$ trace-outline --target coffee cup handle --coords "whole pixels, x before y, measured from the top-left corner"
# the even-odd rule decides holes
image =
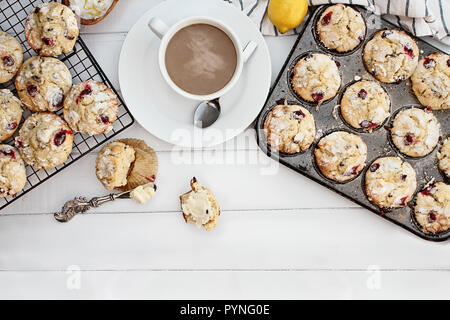
[[[243,62],[246,63],[253,54],[257,47],[257,43],[253,42],[255,41],[252,41],[248,42],[243,51]]]
[[[162,39],[168,30],[169,28],[162,20],[156,17],[154,17],[148,22],[148,26],[153,33],[161,39]]]

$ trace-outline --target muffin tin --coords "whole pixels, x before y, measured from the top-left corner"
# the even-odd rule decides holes
[[[0,209],[4,208],[75,162],[96,148],[131,126],[134,122],[134,118],[89,50],[87,46],[80,35],[72,52],[55,57],[65,63],[71,73],[74,84],[91,79],[102,82],[112,89],[118,97],[119,103],[119,110],[117,119],[114,123],[113,128],[109,133],[100,135],[88,136],[77,132],[74,135],[73,150],[66,162],[55,168],[48,170],[37,170],[25,163],[27,182],[23,190],[18,193],[15,197],[11,196],[4,198],[0,198]],[[25,20],[29,12],[38,5],[45,2],[50,2],[47,0],[2,0],[0,3],[0,29],[15,37],[21,44],[24,51],[24,62],[30,57],[37,55],[25,40],[24,31]],[[13,80],[0,85],[0,89],[6,88],[9,89],[17,96]],[[23,114],[22,120],[18,127],[20,128],[25,118],[31,115],[31,112],[25,108]],[[1,143],[14,145],[14,137],[18,135],[19,130],[17,130],[13,137]],[[62,113],[62,109],[56,112],[60,116]]]
[[[372,162],[379,157],[390,156],[398,156],[411,164],[416,171],[417,177],[417,188],[416,193],[420,191],[432,177],[441,182],[446,179],[438,168],[437,152],[440,146],[436,147],[431,153],[424,157],[414,158],[404,156],[391,142],[389,131],[385,124],[390,124],[394,116],[399,109],[410,106],[421,106],[411,89],[411,84],[409,79],[399,84],[379,83],[387,92],[391,100],[391,115],[386,121],[384,125],[370,133],[355,129],[345,123],[340,114],[339,106],[335,111],[335,106],[339,104],[343,90],[349,84],[355,81],[355,77],[377,81],[365,68],[362,58],[362,52],[367,41],[378,31],[384,29],[398,29],[398,27],[363,8],[351,6],[362,14],[367,26],[366,36],[362,44],[354,50],[347,53],[338,53],[326,49],[320,42],[315,34],[315,25],[322,12],[328,6],[321,6],[311,13],[281,70],[270,92],[267,100],[256,121],[257,142],[262,150],[269,156],[286,166],[364,207],[389,221],[398,225],[424,239],[434,241],[442,241],[450,239],[450,231],[443,232],[435,235],[424,233],[415,220],[412,206],[414,199],[406,207],[385,212],[369,201],[364,190],[364,182],[365,174]],[[272,152],[269,147],[263,130],[265,118],[271,109],[286,100],[290,103],[303,105],[313,114],[316,125],[316,138],[314,143],[306,152],[290,155]],[[332,181],[324,177],[318,169],[314,159],[314,147],[321,138],[329,133],[340,130],[359,134],[369,148],[365,167],[359,175],[351,181],[343,183]],[[342,80],[340,92],[333,98],[322,103],[317,112],[316,105],[301,100],[291,88],[290,81],[292,68],[300,56],[304,56],[308,52],[320,52],[330,55],[338,64]],[[449,110],[432,111],[441,125],[441,136],[446,136],[450,131],[450,123]],[[411,35],[419,47],[421,57],[440,50]]]

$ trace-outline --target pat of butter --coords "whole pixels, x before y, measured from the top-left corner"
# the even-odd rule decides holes
[[[212,206],[211,202],[209,200],[209,194],[203,190],[196,192],[190,192],[186,200],[182,205],[182,209],[185,214],[190,215],[192,219],[196,222],[197,226],[199,227],[209,222],[211,218]]]
[[[137,187],[130,192],[130,197],[137,202],[141,204],[143,204],[150,200],[154,195],[156,191],[156,185],[153,183],[147,183],[149,184],[142,185]]]

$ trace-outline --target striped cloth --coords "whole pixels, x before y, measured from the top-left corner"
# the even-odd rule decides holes
[[[390,15],[390,20],[395,22],[400,26],[417,36],[432,36],[447,45],[450,45],[450,0],[308,0],[310,5],[316,5],[334,3],[341,3],[359,5],[366,7],[371,11],[379,15],[383,14]],[[278,36],[279,34],[276,28],[272,25],[267,16],[267,9],[269,0],[223,0],[236,6],[246,14],[257,24],[264,35]],[[298,34],[300,26],[295,29],[290,31],[285,35]]]

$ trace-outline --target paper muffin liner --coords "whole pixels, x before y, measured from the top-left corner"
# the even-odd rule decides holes
[[[123,186],[115,188],[118,190],[123,191],[130,190],[142,185],[155,181],[158,169],[158,161],[157,156],[154,150],[150,147],[142,140],[131,138],[116,140],[123,143],[124,143],[134,148],[135,152],[135,160],[132,164],[129,171],[127,179],[127,184]]]

